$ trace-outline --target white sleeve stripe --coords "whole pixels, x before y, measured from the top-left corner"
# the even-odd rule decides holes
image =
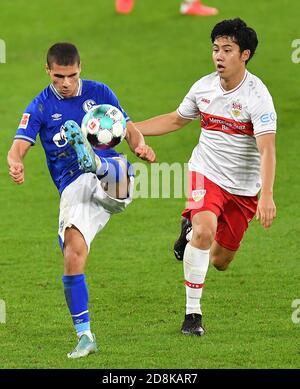
[[[21,139],[29,141],[29,142],[34,144],[36,143],[34,139],[31,138],[24,135],[17,135],[13,138],[16,139]]]
[[[270,133],[276,133],[276,130],[272,129],[268,130],[267,130],[260,132],[254,134],[255,137],[259,137],[258,136]]]
[[[184,119],[193,120],[195,120],[199,118],[199,117],[194,118],[196,117],[189,117],[184,115],[180,113],[179,109],[177,109],[177,111],[178,115]]]

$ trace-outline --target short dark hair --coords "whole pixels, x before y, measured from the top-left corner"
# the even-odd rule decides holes
[[[50,47],[47,54],[47,62],[49,69],[53,63],[55,63],[62,66],[67,66],[76,64],[80,65],[80,58],[79,53],[75,45],[71,44],[72,43],[60,42],[62,43],[57,43]]]
[[[212,43],[219,37],[229,37],[239,46],[241,53],[245,50],[250,50],[250,56],[246,63],[252,58],[255,52],[256,48],[258,44],[258,40],[256,32],[252,28],[248,27],[244,21],[239,18],[224,20],[217,24],[216,24],[211,33],[211,39]]]

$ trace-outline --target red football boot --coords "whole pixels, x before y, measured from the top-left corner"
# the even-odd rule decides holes
[[[129,14],[132,10],[134,6],[134,0],[116,0],[115,7],[116,5],[116,10],[118,13],[125,14]]]

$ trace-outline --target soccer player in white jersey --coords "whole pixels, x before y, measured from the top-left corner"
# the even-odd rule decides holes
[[[200,119],[201,127],[201,135],[189,161],[189,196],[187,209],[183,212],[182,229],[181,234],[174,247],[175,256],[183,261],[186,292],[186,314],[181,330],[185,334],[204,335],[200,302],[209,260],[219,270],[226,270],[236,253],[249,223],[255,214],[264,228],[270,227],[276,214],[276,209],[273,197],[273,188],[275,173],[275,148],[276,114],[271,96],[267,88],[259,78],[247,71],[246,65],[254,54],[258,43],[256,32],[240,19],[220,21],[213,29],[211,35],[213,61],[217,71],[203,77],[193,85],[176,111],[155,117],[136,124],[144,135],[161,135],[181,128],[193,120]],[[191,228],[192,223],[191,239],[188,244],[187,233]]]
[[[120,105],[118,100],[110,88],[99,82],[80,79],[80,58],[77,48],[68,42],[56,43],[48,50],[46,70],[52,82],[29,104],[23,115],[14,140],[8,155],[9,174],[15,183],[20,184],[24,183],[24,157],[39,136],[46,155],[47,163],[51,177],[60,193],[59,241],[64,257],[64,274],[62,278],[66,300],[78,338],[78,344],[68,357],[73,359],[83,357],[97,351],[95,335],[91,333],[88,305],[88,291],[84,271],[91,242],[95,236],[106,224],[112,214],[122,211],[132,201],[133,175],[125,158],[113,149],[103,150],[93,150],[81,131],[80,125],[84,116],[93,106],[101,104],[110,104],[121,110],[127,122],[126,140],[133,153],[145,160],[153,162],[155,158],[153,150],[145,144],[143,136],[136,128]]]

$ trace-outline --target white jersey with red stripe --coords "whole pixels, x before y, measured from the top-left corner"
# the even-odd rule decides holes
[[[260,157],[256,142],[256,137],[266,134],[276,132],[276,114],[271,96],[267,88],[260,79],[246,70],[244,77],[240,84],[232,90],[227,91],[222,88],[219,75],[215,72],[200,79],[194,84],[176,111],[182,118],[193,119],[201,118],[201,132],[198,145],[194,149],[189,164],[189,170],[199,172],[218,185],[233,194],[247,196],[255,196],[261,188],[260,167]]]

